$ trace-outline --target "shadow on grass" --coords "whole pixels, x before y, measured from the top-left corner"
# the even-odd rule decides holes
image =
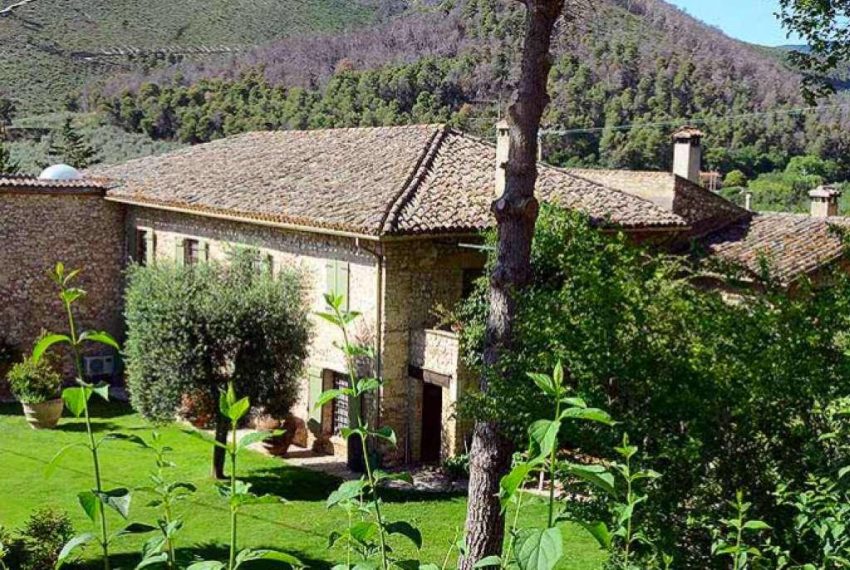
[[[339,478],[326,474],[297,467],[282,465],[283,466],[251,471],[248,476],[239,477],[252,485],[252,491],[258,494],[270,494],[292,501],[324,501],[339,485],[341,481]]]
[[[220,543],[207,543],[177,549],[178,564],[182,568],[199,561],[220,561],[226,564],[228,556],[228,547]],[[320,560],[307,557],[301,552],[287,550],[286,553],[296,557],[307,567],[313,570],[329,570],[333,565],[332,561]],[[110,556],[112,568],[135,568],[140,561],[141,555],[135,553],[131,554],[121,554]],[[245,562],[240,568],[248,570],[278,570],[289,567],[279,563],[266,561]],[[103,566],[101,560],[93,560],[73,567],[82,570],[102,570]],[[259,546],[253,550],[274,550],[277,548],[270,546]]]

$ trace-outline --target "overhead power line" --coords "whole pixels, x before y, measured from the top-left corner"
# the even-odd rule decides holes
[[[547,128],[541,129],[541,134],[552,135],[564,135],[602,132],[607,130],[624,131],[639,128],[668,127],[686,125],[695,125],[730,121],[739,119],[775,116],[783,116],[801,114],[812,111],[819,111],[831,109],[850,108],[850,102],[841,104],[825,105],[757,112],[734,114],[701,118],[675,119],[646,123],[632,123],[613,126],[569,129]]]
[[[700,118],[682,118],[644,123],[632,123],[610,126],[568,129],[564,128],[550,127],[540,129],[540,135],[555,135],[566,136],[574,134],[581,134],[598,133],[606,131],[625,131],[642,128],[669,127],[688,125],[697,125],[711,123],[721,123],[739,119],[794,115],[815,111],[850,108],[850,102],[838,104],[813,106],[788,109],[723,115]],[[484,118],[476,118],[472,121],[492,121],[492,119]]]

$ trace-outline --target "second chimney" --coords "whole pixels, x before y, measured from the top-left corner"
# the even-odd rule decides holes
[[[686,179],[696,184],[700,184],[700,177],[702,153],[701,140],[703,136],[702,132],[694,127],[684,127],[673,134],[674,147],[673,168],[673,174]]]
[[[838,201],[842,192],[833,186],[820,186],[809,192],[809,196],[811,200],[811,216],[814,217],[824,218],[838,215]]]

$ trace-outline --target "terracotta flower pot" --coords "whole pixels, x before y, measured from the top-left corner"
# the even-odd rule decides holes
[[[59,398],[44,402],[32,404],[22,404],[25,417],[30,426],[34,429],[50,429],[55,428],[58,423],[63,411],[63,401]]]

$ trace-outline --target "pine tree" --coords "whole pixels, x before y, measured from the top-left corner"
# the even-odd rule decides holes
[[[60,142],[52,144],[49,150],[49,155],[56,158],[64,163],[79,169],[83,169],[98,163],[101,161],[96,150],[86,142],[83,136],[77,132],[73,126],[70,118],[67,118],[63,126],[60,138]]]
[[[7,147],[2,139],[0,139],[0,175],[6,175],[17,174],[19,171],[19,166],[17,162],[12,160],[11,152]]]

